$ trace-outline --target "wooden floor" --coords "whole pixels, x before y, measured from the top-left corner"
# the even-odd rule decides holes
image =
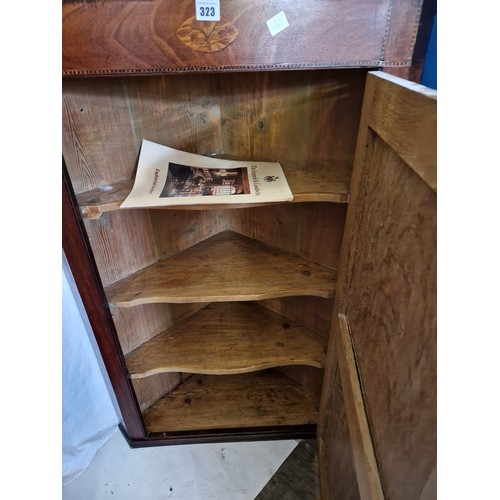
[[[320,496],[316,441],[314,440],[302,440],[292,452],[258,495],[255,500],[319,500]]]

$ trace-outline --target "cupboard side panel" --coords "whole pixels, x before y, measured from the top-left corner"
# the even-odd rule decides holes
[[[422,28],[422,23],[426,20],[421,18],[424,0],[414,0],[410,2],[402,0],[396,0],[391,2],[388,12],[388,16],[383,45],[383,59],[390,61],[398,61],[394,69],[400,69],[400,73],[393,72],[392,74],[405,78],[409,77],[413,59],[415,46],[419,32]],[[436,1],[432,0],[425,3],[434,3],[434,10]]]
[[[350,350],[354,368],[350,370],[351,386],[342,388],[347,399],[347,390],[357,385],[364,399],[358,409],[363,410],[376,460],[373,470],[378,469],[385,498],[419,498],[435,467],[435,380],[434,361],[435,335],[427,336],[416,318],[423,304],[428,305],[429,320],[435,320],[435,299],[431,285],[435,260],[435,240],[429,239],[424,252],[418,240],[418,230],[429,231],[435,206],[428,205],[424,212],[432,216],[427,221],[416,200],[425,190],[435,196],[432,189],[415,173],[413,159],[420,157],[422,152],[433,148],[435,97],[424,88],[381,73],[368,75],[346,222],[330,343],[321,412],[323,416],[331,410],[331,388],[328,382],[335,364],[330,361],[343,354],[336,349]],[[400,168],[405,163],[374,135],[381,125],[393,134],[384,138],[404,157],[412,160],[400,170],[421,183],[408,189],[403,176],[394,175],[393,159]],[[373,114],[382,101],[401,95],[401,91],[406,94],[403,104],[413,102],[416,106]],[[419,133],[417,142],[413,133],[404,144],[391,141],[403,131],[413,130],[414,123]],[[342,459],[331,452],[335,444],[324,440],[324,460]],[[358,417],[347,414],[350,433],[356,431],[363,416],[361,411]],[[368,471],[361,461],[355,461],[360,488]],[[409,289],[403,277],[410,278],[413,265],[422,272]],[[365,451],[351,438],[354,456],[369,458]],[[320,418],[320,436],[330,432],[328,419]],[[417,300],[414,311],[404,311],[405,300]],[[385,173],[394,179],[384,179],[384,187],[379,183]],[[348,328],[343,331],[339,326],[341,317]],[[429,395],[428,400],[419,399],[426,390]],[[435,169],[435,152],[429,166]],[[428,372],[423,373],[419,370],[427,363]],[[397,123],[390,122],[394,116],[401,120]],[[426,427],[424,439],[418,434]],[[430,126],[421,128],[422,122]],[[387,156],[380,154],[385,148]],[[355,282],[352,273],[357,273]],[[422,392],[418,395],[419,384]]]
[[[62,240],[63,248],[80,294],[105,365],[119,405],[121,415],[129,437],[133,439],[140,439],[144,437],[144,429],[139,414],[139,409],[137,400],[129,379],[110,313],[84,226],[79,216],[77,204],[66,167],[63,160],[62,207]]]
[[[148,211],[140,210],[128,210],[111,212],[104,214],[97,220],[85,220],[85,225],[103,284],[107,286],[128,276],[152,264],[157,261],[157,253],[153,228]]]
[[[220,152],[220,124],[217,84],[211,76],[197,75],[186,78],[177,77],[90,79],[64,81],[63,102],[63,149],[71,160],[69,164],[72,180],[79,192],[84,191],[133,177],[140,145],[143,138],[197,153]],[[150,211],[128,210],[105,214],[97,221],[84,221],[103,286],[108,285],[150,265],[160,258],[183,249],[207,237],[207,232],[192,229],[199,221],[189,222],[184,219],[177,229],[190,237],[172,236],[172,223],[163,231],[170,231],[170,241],[176,241],[176,246],[165,246],[161,237],[163,229],[157,227],[157,220]],[[125,353],[169,327],[175,321],[195,312],[203,304],[191,305],[174,305],[154,306],[125,311],[112,308],[113,318],[121,349]],[[168,392],[180,380],[178,375],[170,374],[133,385],[142,410]],[[212,232],[222,230],[216,225]],[[191,213],[189,220],[196,219]],[[213,213],[207,219],[215,218]]]

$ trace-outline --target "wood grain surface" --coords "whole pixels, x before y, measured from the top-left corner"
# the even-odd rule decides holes
[[[219,83],[215,75],[196,74],[188,77],[181,75],[141,78],[121,78],[63,79],[63,154],[66,159],[76,194],[96,189],[134,178],[141,143],[144,138],[174,148],[198,154],[218,152],[222,150],[220,126]]]
[[[173,390],[176,387],[183,381],[183,375],[180,373],[162,373],[143,379],[131,379],[131,380],[141,411],[144,411],[166,394]]]
[[[222,19],[208,33],[203,22],[191,22],[187,30],[182,26],[195,15],[195,5],[190,0],[178,0],[175,5],[158,0],[144,1],[116,0],[112,2],[63,3],[62,15],[63,23],[63,75],[125,74],[150,74],[172,71],[223,71],[263,68],[343,67],[370,66],[410,66],[422,2],[375,0],[332,2],[325,0],[317,0],[312,8],[310,4],[299,2],[283,4],[278,2],[234,0],[221,5]],[[283,9],[290,26],[275,36],[271,36],[266,22]],[[223,35],[213,40],[213,30],[220,30]]]
[[[286,169],[287,178],[295,187],[295,176],[300,174],[300,184],[308,188],[326,183],[323,188],[327,192],[329,186],[342,185],[349,180],[367,70],[358,68],[349,71],[337,70],[286,72],[262,72],[219,75],[223,149],[226,154],[257,160],[273,160],[281,162]]]
[[[227,211],[222,210],[196,211],[156,210],[149,211],[154,229],[155,239],[155,243],[159,260],[173,256],[228,229],[227,216]]]
[[[348,319],[342,314],[338,315],[339,322],[337,343],[339,372],[342,380],[345,410],[349,427],[349,432],[360,497],[363,499],[384,500],[384,493],[382,489],[381,481],[364,403],[363,394],[359,380],[354,352],[352,348]]]
[[[103,212],[116,209],[127,194],[127,185],[134,177],[142,138],[193,153],[246,159],[280,161],[297,202],[308,201],[346,202],[348,190],[366,71],[358,69],[347,72],[340,70],[325,70],[317,74],[309,72],[279,72],[247,74],[183,75],[142,78],[117,78],[71,79],[63,81],[63,151],[84,216],[97,217]]]
[[[418,164],[425,164],[425,172],[436,171],[435,127],[436,99],[432,91],[388,75],[369,74],[350,191],[351,202],[347,214],[345,234],[342,246],[340,272],[332,321],[333,337],[329,352],[343,358],[342,382],[347,410],[349,389],[353,403],[357,377],[384,496],[387,500],[420,498],[428,484],[436,463],[436,195],[432,175],[422,174]],[[360,412],[348,411],[347,415],[354,456],[363,457],[355,463],[362,498],[372,498],[367,480],[373,468],[362,466],[369,458],[363,443],[368,437],[368,431],[360,433],[363,412],[359,403]],[[333,403],[328,381],[332,372],[329,355],[325,377],[325,387],[321,412],[324,416]],[[380,115],[382,108],[379,99],[390,103],[392,92],[406,108]],[[381,137],[375,132],[392,129],[389,121],[380,126],[384,120],[395,120],[399,130]],[[346,460],[327,445],[324,453],[327,460]],[[320,418],[320,432],[328,433],[329,421]],[[346,353],[350,353],[356,366],[348,370]],[[416,123],[427,124],[415,135]],[[409,132],[408,142],[402,140],[404,132]],[[405,115],[409,122],[407,128],[404,123]]]
[[[188,303],[186,304],[146,304],[137,306],[133,308],[126,308],[112,307],[111,312],[116,326],[121,347],[124,354],[128,353],[178,322],[182,321],[196,313],[200,309],[208,304],[202,303]]]
[[[345,403],[340,374],[336,360],[338,352],[329,352],[333,357],[333,368],[325,372],[322,398],[331,397],[332,403],[325,412],[325,406],[322,402],[320,410],[318,424],[318,446],[320,486],[322,499],[360,500],[360,496],[353,456],[353,452],[345,408]],[[333,456],[338,457],[334,460],[330,459],[333,449]]]
[[[387,499],[404,497],[409,499],[418,498],[436,459],[436,196],[435,192],[380,139],[374,139],[374,161],[385,167],[371,173],[365,203],[365,212],[358,241],[358,252],[353,266],[347,310],[358,367],[363,386],[366,408],[385,492]]]
[[[295,321],[307,328],[317,332],[328,338],[334,299],[328,299],[310,296],[302,296],[298,297],[285,297],[260,301],[258,302],[268,309]]]
[[[77,197],[82,217],[90,219],[98,219],[103,213],[120,209],[119,208],[132,189],[133,183],[133,179],[129,179],[109,185],[102,186],[92,190],[80,193]]]
[[[158,255],[155,244],[154,230],[149,213],[145,211],[136,211],[131,213],[119,212],[109,213],[97,220],[93,221],[85,219],[85,226],[104,287],[120,280],[152,264],[158,260]]]
[[[248,208],[237,212],[231,211],[228,215],[228,228],[243,235],[257,239],[279,249],[294,253],[328,267],[338,268],[346,211],[346,205],[334,203],[304,203],[289,205],[277,205],[270,207]]]
[[[106,291],[110,304],[121,307],[128,307],[147,303],[170,302],[174,303],[254,300],[293,295],[311,295],[323,297],[333,297],[336,277],[336,271],[286,252],[281,251],[259,242],[230,231],[225,231],[181,253],[159,262],[140,272],[128,277],[113,285],[107,287]]]
[[[254,303],[220,303],[208,306],[186,320],[173,326],[131,352],[126,357],[127,366],[132,378],[141,378],[164,372],[183,372],[213,374],[228,374],[243,373],[285,365],[308,365],[320,368],[324,366],[324,360],[326,352],[326,342],[323,337],[301,326]]]
[[[165,396],[143,413],[144,424],[148,432],[172,432],[196,430],[312,424],[316,423],[319,401],[315,396],[302,390],[298,384],[276,371],[263,371],[230,376],[220,375],[196,375],[191,377],[172,392]]]
[[[289,203],[312,202],[329,202],[346,203],[348,199],[348,175],[338,173],[349,170],[344,163],[338,169],[333,165],[329,172],[317,172],[298,168],[288,169],[284,167],[285,176],[293,194],[293,200]],[[82,193],[77,197],[82,216],[89,219],[97,219],[104,213],[119,210],[121,205],[132,189],[134,180],[127,180],[110,185],[102,186],[93,190]],[[203,204],[173,207],[151,207],[147,210],[213,210],[247,208],[273,205],[277,203],[270,202],[268,203],[239,203],[208,205]]]
[[[436,92],[421,85],[410,82],[402,82],[389,93],[377,89],[370,115],[370,128],[395,151],[424,181],[436,191],[437,187],[437,172],[436,165],[437,137]],[[390,77],[380,73],[378,77],[390,81]],[[426,143],[426,147],[421,146]]]

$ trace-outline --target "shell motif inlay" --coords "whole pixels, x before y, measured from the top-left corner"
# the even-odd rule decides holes
[[[222,18],[217,22],[197,21],[195,17],[191,17],[184,22],[177,30],[176,35],[184,44],[194,50],[204,52],[214,52],[223,49],[233,42],[238,35],[238,30],[232,23]]]

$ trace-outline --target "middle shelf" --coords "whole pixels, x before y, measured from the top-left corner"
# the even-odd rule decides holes
[[[333,298],[337,275],[337,271],[307,259],[228,230],[211,237],[181,252],[156,263],[106,288],[106,295],[111,306],[128,307],[150,303],[165,303],[249,301],[292,296],[314,296],[326,298]]]
[[[192,316],[161,333],[126,355],[126,363],[132,378],[141,378],[160,373],[173,372],[185,372],[203,374],[234,374],[245,373],[268,368],[289,365],[308,365],[323,369],[325,362],[327,340],[320,335],[300,325],[253,302],[230,302],[210,304]]]
[[[344,160],[335,160],[328,169],[324,169],[288,164],[283,167],[287,181],[293,194],[293,203],[310,202],[320,202],[347,203],[350,179],[351,162]],[[121,205],[132,189],[134,183],[134,179],[127,179],[76,194],[82,217],[89,219],[99,219],[103,213],[119,210]],[[197,205],[154,207],[155,209],[200,210],[207,210],[225,208],[231,209],[263,205],[258,203],[234,203],[223,205],[212,205],[204,203]],[[268,206],[271,203],[263,203]]]

